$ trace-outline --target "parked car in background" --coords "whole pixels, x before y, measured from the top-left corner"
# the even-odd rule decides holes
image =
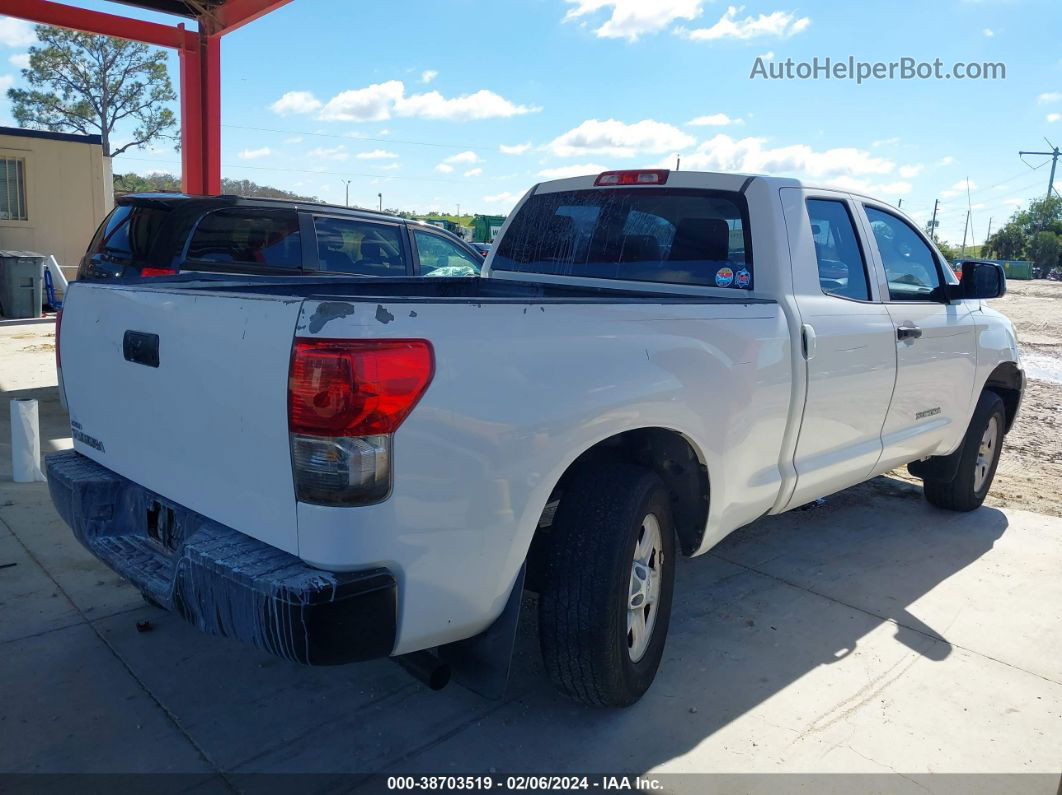
[[[474,242],[469,244],[486,259],[492,249],[492,244],[486,243]]]
[[[231,196],[197,197],[175,194],[135,194],[121,197],[94,236],[79,266],[78,280],[171,276],[188,271],[253,275],[460,276],[478,276],[483,260],[479,252],[452,233],[423,223],[373,211],[320,204]]]
[[[538,631],[546,672],[563,693],[586,704],[630,705],[647,690],[664,655],[677,557],[704,554],[741,525],[790,510],[907,463],[932,505],[959,512],[980,507],[991,485],[1004,437],[1017,416],[1025,380],[1011,323],[986,303],[1006,289],[1002,267],[993,263],[968,263],[960,284],[930,239],[905,214],[866,196],[764,176],[637,170],[551,181],[534,186],[508,217],[480,278],[246,280],[175,277],[129,284],[73,283],[56,337],[75,448],[48,458],[48,483],[58,510],[85,546],[157,602],[208,632],[234,637],[289,659],[324,664],[393,655],[432,684],[443,665],[473,688],[496,695],[505,684],[524,585],[538,593]]]

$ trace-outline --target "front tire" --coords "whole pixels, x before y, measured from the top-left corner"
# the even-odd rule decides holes
[[[961,512],[968,512],[981,506],[991,486],[1000,456],[1005,430],[1005,409],[1002,399],[994,392],[984,391],[980,397],[963,442],[956,477],[950,481],[941,481],[927,478],[924,482],[924,491],[927,501],[939,508]]]
[[[638,700],[652,683],[661,660],[670,618],[675,568],[675,538],[669,496],[660,477],[652,471],[627,463],[606,463],[585,467],[574,476],[565,490],[552,525],[539,611],[540,642],[547,674],[561,692],[580,703],[611,707],[627,706]]]

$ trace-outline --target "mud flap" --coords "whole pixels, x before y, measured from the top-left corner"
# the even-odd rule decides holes
[[[499,699],[503,696],[507,686],[521,605],[526,571],[526,561],[521,567],[507,602],[500,616],[483,632],[476,636],[439,647],[437,651],[439,658],[450,666],[453,679],[466,688],[486,698]]]

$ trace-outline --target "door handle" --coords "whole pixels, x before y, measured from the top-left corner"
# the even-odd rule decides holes
[[[802,351],[805,359],[809,361],[814,358],[816,350],[816,334],[812,325],[804,323],[801,328],[802,346]]]
[[[922,331],[919,327],[912,325],[908,326],[901,326],[897,327],[897,340],[917,339],[922,336]]]

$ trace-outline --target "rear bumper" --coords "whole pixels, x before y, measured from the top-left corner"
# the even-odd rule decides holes
[[[59,513],[90,552],[153,599],[205,632],[241,640],[285,659],[315,665],[340,664],[390,655],[395,644],[397,617],[396,578],[386,569],[347,573],[333,573],[312,568],[299,559],[165,499],[71,450],[47,457],[47,473],[51,497]]]

